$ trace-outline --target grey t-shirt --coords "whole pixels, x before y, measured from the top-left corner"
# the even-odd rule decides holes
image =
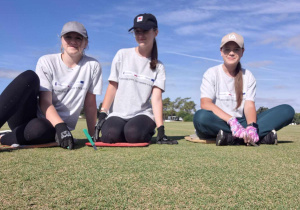
[[[200,90],[201,92],[201,98],[208,98],[212,99],[213,103],[223,110],[225,112],[232,116],[237,117],[242,117],[245,101],[246,100],[254,101],[256,93],[256,81],[253,75],[250,71],[246,69],[242,69],[243,73],[243,100],[241,106],[237,109],[235,109],[237,103],[236,101],[236,97],[234,83],[234,79],[226,74],[223,69],[221,64],[210,68],[204,73]]]
[[[82,109],[87,92],[94,94],[101,94],[102,90],[102,72],[100,63],[96,59],[84,55],[77,65],[73,68],[67,67],[61,58],[61,53],[57,54],[53,54],[42,56],[38,61],[36,68],[36,72],[40,80],[40,91],[52,91],[52,102],[59,115],[67,125],[70,130],[74,130],[81,110]],[[36,115],[41,118],[46,118],[39,107]]]
[[[122,49],[118,51],[113,60],[111,68],[111,72],[108,80],[113,81],[118,83],[118,87],[111,110],[109,117],[113,116],[117,116],[122,118],[126,120],[141,114],[149,116],[150,118],[154,120],[150,99],[153,87],[155,86],[159,88],[164,91],[165,87],[165,70],[163,64],[159,61],[155,70],[150,69],[150,60],[151,59],[139,56],[135,51],[135,48],[131,48],[127,49]]]

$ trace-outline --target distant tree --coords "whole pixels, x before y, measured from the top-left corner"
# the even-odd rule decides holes
[[[169,96],[168,98],[163,99],[163,118],[166,119],[169,117],[167,116],[173,116],[177,113],[176,112],[174,108],[174,103],[170,100]]]
[[[256,112],[257,112],[257,114],[261,113],[269,109],[266,107],[262,107],[264,106],[260,107],[259,107]]]
[[[297,125],[300,124],[300,113],[295,113],[292,123],[296,123]]]
[[[186,101],[190,99],[191,98],[187,98],[187,99],[184,104],[182,108],[182,110],[190,114],[194,113],[196,110],[196,104],[192,101]]]
[[[163,113],[164,119],[167,119],[168,116],[175,116],[180,117],[185,121],[191,121],[193,117],[193,113],[196,111],[196,104],[192,101],[189,100],[192,98],[184,98],[178,97],[173,101],[171,101],[170,98],[167,98],[163,99]]]
[[[183,119],[184,122],[189,122],[193,121],[193,119],[194,115],[188,114],[190,115],[185,116]]]

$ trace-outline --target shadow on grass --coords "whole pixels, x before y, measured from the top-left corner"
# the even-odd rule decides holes
[[[278,144],[290,143],[294,143],[294,141],[278,141]]]
[[[74,147],[75,151],[77,149],[79,149],[86,146],[85,143],[89,142],[88,139],[77,139],[76,143],[75,144],[75,149]]]
[[[0,148],[0,153],[3,152],[11,152],[15,149],[7,148]]]
[[[184,139],[185,136],[168,136],[169,139],[173,140],[177,140],[177,141],[181,140],[185,140]],[[152,144],[156,144],[156,137],[152,137],[150,144],[151,143]]]

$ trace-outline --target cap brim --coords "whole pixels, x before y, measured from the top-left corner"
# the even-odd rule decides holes
[[[72,32],[74,32],[79,34],[86,38],[89,38],[87,36],[83,34],[76,31],[71,31],[73,30],[69,31],[63,31],[65,32],[61,33],[61,37],[66,34]]]
[[[128,30],[129,32],[134,29],[139,28],[140,28],[147,31],[155,27],[155,26],[148,25],[144,25],[140,24],[142,25],[137,25],[133,27]]]
[[[233,42],[237,44],[240,48],[244,48],[244,46],[233,40],[229,40],[229,41],[222,43],[221,42],[220,48],[221,48],[226,44],[230,42]]]

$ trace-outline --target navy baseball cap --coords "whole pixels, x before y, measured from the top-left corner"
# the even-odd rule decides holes
[[[144,30],[149,30],[153,28],[158,28],[157,24],[157,20],[156,20],[155,16],[149,13],[143,13],[145,14],[140,14],[135,17],[134,20],[134,26],[127,31],[131,31],[133,29],[140,28]]]

